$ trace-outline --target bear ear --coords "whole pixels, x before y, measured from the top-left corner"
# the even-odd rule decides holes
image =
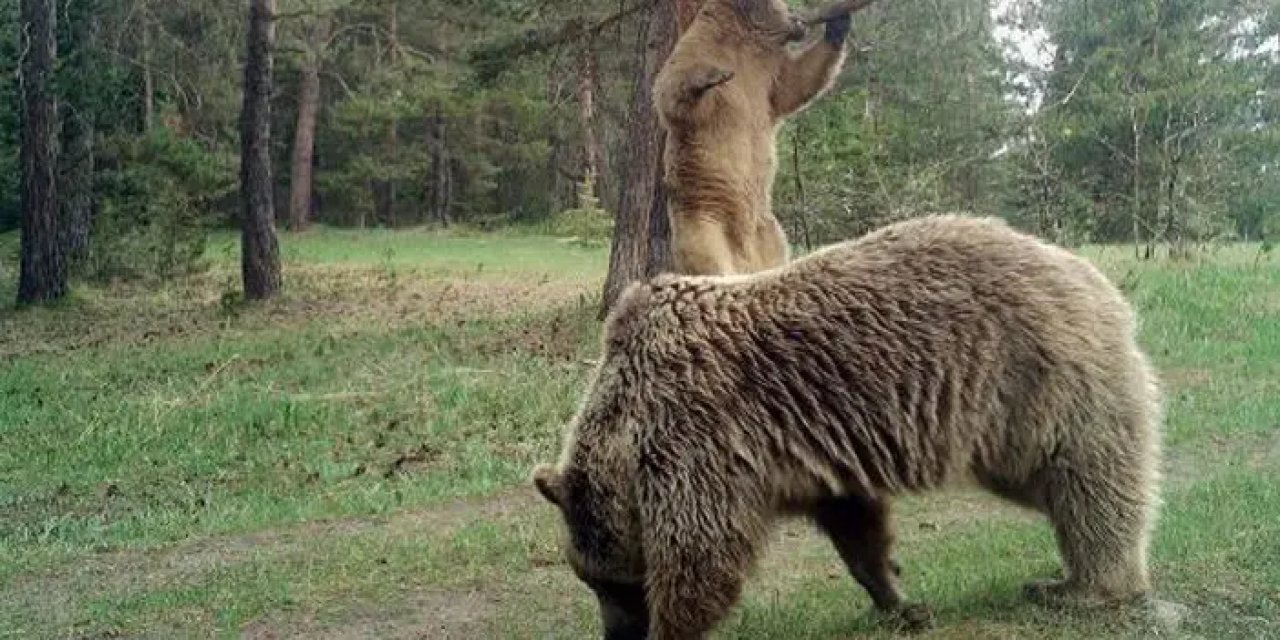
[[[550,502],[558,506],[563,507],[561,494],[562,488],[561,476],[551,465],[541,464],[536,467],[532,474],[532,482],[541,494]]]

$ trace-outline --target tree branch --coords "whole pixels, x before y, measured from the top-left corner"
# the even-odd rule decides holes
[[[530,29],[520,34],[484,43],[475,48],[468,56],[469,61],[476,66],[478,74],[482,80],[491,81],[499,77],[516,61],[524,56],[540,54],[577,40],[594,37],[604,30],[641,11],[652,6],[652,1],[642,0],[591,23],[581,17],[575,17],[560,25],[538,29]]]
[[[802,20],[803,23],[810,26],[830,21],[839,17],[859,12],[873,4],[875,0],[841,0],[822,9],[812,16]]]

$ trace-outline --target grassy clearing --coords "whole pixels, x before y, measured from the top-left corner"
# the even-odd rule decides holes
[[[236,258],[230,236],[212,242],[210,272],[167,287],[78,288],[70,303],[0,316],[0,637],[577,638],[595,630],[593,604],[560,563],[554,513],[522,486],[530,464],[554,457],[562,421],[571,413],[597,343],[594,301],[607,253],[540,238],[321,230],[285,240],[287,295],[278,302],[248,308],[235,302]],[[1185,638],[1280,638],[1280,282],[1280,262],[1240,247],[1198,263],[1136,263],[1120,248],[1089,251],[1128,290],[1143,315],[1143,338],[1168,387],[1168,502],[1154,546],[1155,577],[1163,595],[1192,607]],[[964,492],[904,501],[897,517],[907,588],[939,611],[937,638],[1047,638],[1146,637],[1149,630],[1129,620],[1040,610],[1018,600],[1020,583],[1056,570],[1057,558],[1045,523],[979,494]],[[786,527],[723,638],[885,638],[826,544],[799,525]],[[14,278],[14,237],[0,238],[0,283]]]

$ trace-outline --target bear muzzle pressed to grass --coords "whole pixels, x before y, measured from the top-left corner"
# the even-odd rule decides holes
[[[1136,343],[1131,308],[1104,276],[1082,259],[988,219],[938,215],[898,224],[798,259],[789,265],[750,275],[703,277],[664,276],[630,287],[607,318],[603,357],[567,433],[559,463],[535,469],[532,482],[563,513],[568,564],[598,597],[606,638],[702,639],[730,612],[777,518],[807,516],[830,539],[855,580],[868,592],[876,608],[912,625],[928,621],[928,607],[906,600],[891,555],[890,499],[972,480],[1002,497],[1045,514],[1054,528],[1066,579],[1029,584],[1028,596],[1049,603],[1108,604],[1131,601],[1148,592],[1147,545],[1157,509],[1160,401],[1154,375]]]

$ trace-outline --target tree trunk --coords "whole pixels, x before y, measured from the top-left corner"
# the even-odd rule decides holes
[[[66,115],[63,122],[63,151],[59,160],[59,192],[61,196],[62,235],[68,263],[83,257],[87,249],[94,216],[95,205],[93,185],[94,175],[94,145],[95,127],[92,117],[84,109]]]
[[[678,32],[676,33],[682,34],[688,28],[695,17],[704,0],[671,0],[675,3],[675,8]]]
[[[447,122],[441,110],[437,109],[428,123],[428,146],[431,156],[431,162],[428,187],[428,217],[437,221],[446,227],[452,222],[450,214],[452,187],[451,160],[448,153],[447,136]]]
[[[298,106],[291,161],[289,228],[294,231],[303,231],[309,226],[313,195],[315,133],[320,102],[321,82],[320,77],[321,51],[328,36],[330,26],[328,17],[320,17],[309,30],[307,47],[304,57],[299,86]]]
[[[663,135],[651,99],[654,78],[674,45],[677,35],[677,10],[687,4],[688,0],[662,0],[655,3],[648,16],[640,76],[636,82],[625,137],[626,168],[621,185],[608,273],[604,288],[601,316],[605,315],[625,288],[633,282],[668,269],[670,264],[670,225],[667,215],[666,195],[662,183]]]
[[[381,221],[390,228],[395,226],[396,185],[393,179],[382,178],[374,180],[373,189],[375,212],[375,219]],[[399,55],[398,28],[398,8],[396,0],[391,0],[387,7],[388,61],[393,67],[397,64]],[[384,157],[390,159],[394,162],[398,155],[398,119],[393,114],[388,125]]]
[[[20,275],[17,302],[23,304],[54,300],[63,297],[67,291],[67,272],[63,238],[60,233],[57,187],[57,107],[52,85],[52,75],[57,53],[55,33],[56,25],[55,3],[51,0],[23,0],[21,7],[22,20],[28,39],[28,51],[22,65],[23,114],[21,135],[22,217]]]
[[[1139,124],[1136,106],[1130,106],[1130,113],[1133,138],[1132,171],[1132,229],[1135,257],[1140,257],[1141,238],[1142,193],[1141,188],[1141,153],[1142,129]]]
[[[154,123],[154,80],[152,71],[150,14],[148,12],[144,17],[141,27],[141,66],[142,80],[141,94],[141,125],[143,133],[151,130]]]
[[[594,46],[591,42],[582,46],[577,89],[577,95],[583,139],[582,173],[584,185],[579,185],[579,208],[596,205],[599,192],[601,151],[596,127],[595,106],[595,87],[598,77],[598,71]]]
[[[274,225],[273,189],[270,152],[270,101],[272,81],[275,0],[250,0],[241,130],[242,274],[246,299],[259,300],[274,297],[281,287],[279,251]]]
[[[61,202],[62,237],[69,266],[84,257],[88,246],[96,205],[94,187],[96,123],[93,110],[98,106],[83,99],[78,103],[69,100],[65,102],[62,117],[62,150],[58,163],[59,184],[57,188]],[[66,19],[71,20],[69,41],[74,50],[69,57],[73,74],[87,76],[94,72],[92,52],[97,50],[102,20],[98,12],[91,12],[63,14]]]

